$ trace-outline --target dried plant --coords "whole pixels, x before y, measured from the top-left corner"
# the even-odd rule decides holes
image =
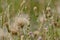
[[[0,0],[0,40],[60,40],[60,0]]]

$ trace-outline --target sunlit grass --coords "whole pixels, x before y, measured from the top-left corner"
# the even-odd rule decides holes
[[[0,0],[0,40],[60,40],[60,2],[59,4],[60,1],[58,0]]]

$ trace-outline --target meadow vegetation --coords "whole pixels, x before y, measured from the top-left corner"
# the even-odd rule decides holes
[[[60,0],[0,0],[0,40],[60,40]]]

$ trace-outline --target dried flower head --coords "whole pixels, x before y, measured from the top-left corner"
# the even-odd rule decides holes
[[[42,40],[42,37],[40,35],[37,40]]]
[[[18,34],[16,33],[20,30],[19,29],[29,25],[29,19],[27,14],[21,14],[17,16],[16,16],[14,20],[14,21],[9,28],[10,32],[14,34]]]
[[[11,26],[9,29],[12,34],[17,34],[18,30],[19,29],[15,26]]]
[[[29,25],[29,18],[27,14],[20,14],[19,16],[15,18],[15,22],[13,23],[17,23],[14,25],[18,25],[16,26],[23,28],[25,25]]]
[[[33,32],[34,36],[38,36],[39,35],[39,31],[35,31]]]
[[[42,23],[46,21],[46,18],[43,16],[39,16],[37,20],[37,21]]]

